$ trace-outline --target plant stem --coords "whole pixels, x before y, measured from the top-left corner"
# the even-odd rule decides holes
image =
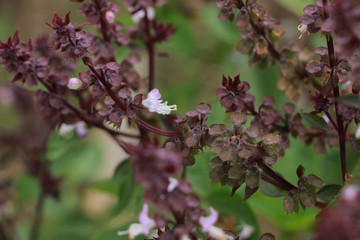
[[[282,182],[279,182],[276,180],[263,173],[261,173],[261,179],[262,179],[267,182],[277,187],[286,191],[290,191],[292,189],[297,188],[295,187],[290,189],[289,187],[285,186],[284,185]],[[317,201],[315,204],[315,206],[321,209],[325,208],[329,204],[320,202]]]
[[[29,238],[29,240],[37,240],[38,238],[40,227],[42,222],[44,206],[46,196],[42,189],[41,191],[38,198],[35,209],[35,213],[31,230]]]
[[[289,191],[295,188],[296,189],[297,187],[292,184],[273,170],[266,164],[259,164],[260,167],[265,173],[278,182],[283,186],[285,190]]]
[[[167,131],[159,129],[147,123],[141,119],[139,117],[135,115],[134,118],[137,123],[141,126],[150,131],[159,135],[166,136],[180,136],[182,133],[179,131]]]
[[[106,42],[110,42],[110,38],[106,31],[106,24],[107,24],[104,19],[104,17],[101,13],[101,6],[99,2],[99,0],[93,0],[96,7],[100,15],[100,27],[103,38]]]
[[[145,15],[144,19],[145,21],[145,28],[146,38],[145,42],[148,54],[149,59],[148,62],[148,70],[149,76],[148,89],[149,93],[154,87],[154,83],[155,63],[155,46],[152,40],[152,38],[150,28],[150,23],[148,17],[147,11],[148,10],[144,9]]]
[[[340,151],[341,170],[342,174],[342,178],[343,184],[345,184],[347,180],[347,176],[348,174],[347,170],[346,151],[346,146],[345,142],[346,132],[344,126],[344,121],[342,115],[339,113],[338,108],[338,103],[336,102],[336,98],[340,97],[340,92],[338,83],[334,81],[333,74],[333,69],[336,65],[336,57],[334,49],[333,38],[330,32],[326,37],[328,52],[329,60],[331,71],[331,73],[329,81],[330,81],[335,85],[333,91],[335,105],[335,109],[338,131],[338,135]],[[328,2],[327,0],[323,0],[324,16],[324,20],[325,20],[329,17],[328,12],[327,5],[328,7]]]

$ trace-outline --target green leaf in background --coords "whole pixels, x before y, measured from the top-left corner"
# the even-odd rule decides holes
[[[340,192],[342,187],[341,185],[333,184],[329,184],[331,185],[326,185],[316,193],[316,196],[318,200],[322,202],[329,203],[336,198],[336,197]]]
[[[193,191],[201,196],[206,196],[211,192],[213,184],[210,182],[209,177],[210,169],[209,164],[210,160],[214,157],[214,155],[210,150],[206,149],[203,154],[198,154],[194,157],[196,157],[196,161],[194,165],[187,167],[186,177],[188,181],[192,184]]]
[[[231,219],[231,217],[235,217],[235,230],[238,234],[244,224],[249,225],[255,228],[255,232],[247,239],[252,240],[258,240],[260,233],[259,225],[257,221],[256,217],[249,205],[243,202],[243,199],[239,195],[235,195],[230,199],[230,192],[228,188],[223,188],[214,191],[209,195],[207,199],[207,203],[220,213],[222,218],[220,218],[226,222],[226,218]]]
[[[319,116],[308,113],[301,113],[301,114],[306,121],[310,124],[310,126],[320,130],[327,131],[328,129],[327,124],[323,118]]]
[[[260,191],[264,194],[271,197],[279,197],[287,195],[285,191],[280,189],[269,183],[261,179],[260,182]]]
[[[303,14],[303,9],[306,5],[313,4],[314,4],[314,1],[310,0],[276,0],[276,2],[287,10],[299,16]]]
[[[346,95],[348,96],[343,96],[336,98],[336,101],[343,104],[360,109],[360,98],[358,96],[354,95]]]
[[[75,132],[71,133],[65,137],[58,134],[56,130],[55,129],[50,136],[47,148],[46,156],[50,161],[54,161],[58,159],[64,154],[68,151],[76,144],[80,141],[79,137],[75,134],[73,133]]]
[[[27,175],[23,175],[16,183],[15,188],[16,186],[17,198],[18,203],[20,206],[25,202],[30,201],[34,201],[38,196],[40,192],[40,188],[38,183],[36,179],[34,177]]]
[[[55,176],[63,176],[68,181],[72,181],[88,179],[93,179],[93,175],[98,172],[101,161],[101,150],[99,145],[94,143],[88,142],[74,144],[70,147],[55,160],[52,164],[52,170]]]
[[[239,32],[235,25],[235,21],[231,23],[227,21],[221,22],[223,21],[219,21],[218,16],[220,10],[214,5],[216,4],[209,4],[204,8],[203,13],[203,20],[207,25],[207,26],[216,37],[227,43],[235,46],[235,45],[239,38],[238,36]]]
[[[118,196],[118,201],[113,213],[114,216],[118,214],[123,211],[125,207],[126,208],[133,196],[134,190],[134,180],[133,167],[131,162],[130,159],[126,159],[119,164],[115,171],[114,177],[113,179],[115,182],[117,190]]]

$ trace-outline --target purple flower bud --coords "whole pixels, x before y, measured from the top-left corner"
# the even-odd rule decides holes
[[[105,15],[105,17],[107,21],[107,22],[111,24],[115,22],[115,14],[111,11],[107,11]]]
[[[82,86],[83,84],[81,80],[77,78],[70,78],[67,85],[69,89],[75,90],[79,90]]]

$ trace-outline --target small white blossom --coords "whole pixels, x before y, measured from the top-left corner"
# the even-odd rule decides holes
[[[172,192],[179,184],[177,179],[171,177],[167,180],[169,180],[169,183],[167,188],[167,192]]]
[[[360,139],[360,125],[359,125],[355,133],[355,137],[356,139]]]
[[[142,210],[139,215],[139,223],[135,223],[130,225],[128,230],[126,231],[119,231],[118,234],[120,236],[129,234],[129,239],[133,239],[137,236],[141,234],[148,235],[150,234],[151,229],[153,229],[156,225],[154,220],[148,216],[148,205],[144,204]]]
[[[107,22],[111,24],[115,22],[115,16],[114,12],[110,11],[108,11],[105,13],[105,17],[107,21]]]
[[[189,236],[185,234],[186,235],[182,235],[181,237],[181,240],[191,240]]]
[[[254,228],[254,227],[247,225],[243,225],[243,229],[241,231],[238,235],[239,239],[245,239],[251,236],[255,229]]]
[[[62,123],[59,129],[58,130],[58,134],[64,136],[69,136],[72,131],[75,130],[77,135],[80,137],[84,137],[88,134],[88,130],[86,128],[86,124],[82,121],[80,121],[74,124],[70,124]]]
[[[168,106],[166,101],[163,104],[161,99],[160,101],[161,95],[158,89],[155,88],[149,92],[147,98],[142,101],[142,104],[146,107],[147,107],[150,112],[156,112],[159,114],[167,115],[171,113],[171,111],[177,110],[177,106],[176,105],[172,105]]]
[[[223,230],[219,228],[214,226],[210,226],[207,232],[208,232],[209,235],[213,238],[219,240],[225,240],[229,239]]]
[[[67,85],[69,89],[76,90],[80,89],[81,88],[83,84],[81,80],[77,78],[70,78]]]
[[[330,120],[326,114],[325,113],[322,117],[326,123],[330,123]]]
[[[356,187],[352,185],[345,187],[342,192],[342,196],[344,200],[348,201],[352,201],[356,199],[358,192],[359,194],[359,189]]]
[[[216,223],[216,222],[218,218],[218,213],[214,208],[210,207],[209,209],[210,211],[210,215],[206,217],[200,217],[199,222],[202,228],[203,233],[204,232],[207,232],[211,237],[216,239],[219,240],[227,240],[227,236],[223,230],[213,225]]]
[[[141,19],[145,17],[145,12],[144,10],[140,10],[138,11],[131,16],[132,20],[136,23],[139,23]],[[149,20],[153,20],[155,17],[155,12],[154,8],[150,7],[149,6],[146,10],[147,12],[147,16]],[[132,11],[133,9],[131,8],[128,10]]]
[[[298,36],[298,40],[302,38],[300,37],[302,37],[305,32],[306,34],[308,27],[307,29],[307,25],[301,23],[298,27],[298,29],[301,33],[299,37]]]

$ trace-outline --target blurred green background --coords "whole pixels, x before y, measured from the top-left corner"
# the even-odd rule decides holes
[[[283,92],[276,87],[279,76],[279,71],[276,65],[263,70],[248,68],[248,58],[237,53],[235,47],[239,37],[239,32],[234,23],[220,22],[217,17],[219,11],[216,7],[215,1],[197,0],[170,0],[164,8],[156,9],[156,16],[167,23],[173,23],[178,30],[169,43],[158,45],[157,50],[169,53],[169,58],[156,58],[156,84],[167,101],[178,106],[177,114],[181,115],[192,109],[200,102],[210,102],[214,109],[209,119],[208,124],[223,122],[226,116],[214,93],[221,83],[222,74],[234,76],[240,73],[241,79],[249,82],[251,86],[250,92],[257,97],[256,104],[260,103],[264,97],[273,96],[278,100],[276,105],[279,109],[287,100]],[[126,229],[129,224],[137,221],[137,214],[141,208],[141,187],[132,187],[132,175],[126,174],[121,180],[114,172],[116,167],[126,156],[104,133],[94,130],[86,139],[79,139],[75,136],[65,138],[53,132],[47,154],[52,163],[52,171],[55,176],[64,176],[60,202],[49,198],[46,201],[44,220],[39,239],[46,240],[68,239],[72,240],[85,239],[98,240],[128,239],[116,235],[117,231]],[[312,235],[317,209],[313,208],[302,210],[297,214],[286,214],[282,207],[282,198],[270,198],[258,192],[245,203],[242,202],[243,189],[238,190],[237,195],[230,199],[230,188],[210,183],[208,176],[210,169],[208,163],[212,157],[212,153],[206,151],[198,156],[196,164],[188,169],[188,177],[193,185],[194,191],[202,197],[204,207],[212,206],[223,214],[220,224],[240,230],[243,223],[257,228],[251,239],[257,239],[260,232],[272,232],[279,240],[294,239],[307,239]],[[23,43],[29,38],[51,30],[43,22],[51,21],[54,11],[63,16],[71,9],[72,21],[79,23],[85,19],[75,11],[79,5],[65,0],[0,0],[0,40],[4,41],[19,28]],[[304,165],[307,174],[313,173],[323,178],[326,184],[341,183],[337,149],[330,149],[326,155],[318,155],[309,147],[292,139],[290,148],[275,166],[290,182],[297,184],[296,169],[299,164]],[[18,239],[27,239],[32,220],[34,206],[39,192],[36,181],[24,173],[21,161],[14,158],[11,164],[2,164],[0,158],[0,171],[5,171],[10,177],[16,192],[11,211],[16,215]],[[287,32],[279,44],[297,42],[305,47],[324,45],[324,40],[318,36],[304,37],[299,43],[297,28],[303,7],[314,1],[300,0],[264,0],[259,2],[263,4],[269,14],[279,20]],[[122,9],[115,17],[126,25],[134,25],[121,1],[117,0]],[[11,128],[10,115],[0,110],[0,130]],[[349,167],[353,169],[358,157],[349,147]],[[6,84],[11,80],[11,76],[0,69],[0,84]],[[306,97],[297,102],[298,109],[308,110],[310,105]],[[137,66],[143,76],[146,76],[146,55],[143,55],[143,62]],[[127,50],[118,50],[118,60],[127,54]],[[127,172],[131,172],[131,166],[126,166]]]

